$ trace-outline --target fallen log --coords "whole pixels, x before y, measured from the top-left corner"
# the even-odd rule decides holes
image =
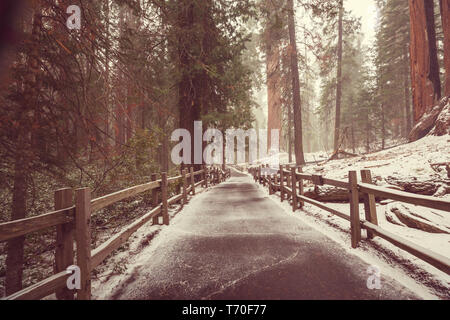
[[[439,179],[422,180],[418,180],[414,177],[403,177],[400,179],[392,176],[388,176],[385,180],[388,184],[393,185],[399,187],[403,191],[423,195],[428,195],[430,196],[435,195],[439,192],[440,196],[450,193],[450,181],[447,181]]]
[[[412,212],[413,208],[409,208],[402,204],[398,203],[394,203],[389,205],[386,209],[386,217],[389,222],[399,225],[403,224],[405,226],[412,228],[421,230],[430,233],[441,233],[450,234],[447,227],[443,226],[434,225],[432,221],[429,220],[418,212]],[[392,219],[389,213],[394,214],[397,219]]]
[[[450,186],[444,182],[429,181],[399,180],[393,177],[390,177],[385,180],[392,185],[384,185],[383,187],[390,189],[408,192],[417,194],[426,195],[442,196],[450,192]],[[313,188],[305,189],[305,196],[317,201],[328,202],[347,203],[349,200],[348,190],[330,186],[319,186],[317,185]],[[375,201],[379,202],[386,199],[377,196]],[[360,202],[363,202],[363,194],[360,192]]]
[[[349,202],[349,191],[345,189],[338,188],[329,186],[316,186],[313,188],[305,191],[304,195],[309,198],[319,201],[324,202]],[[360,196],[360,201],[363,201],[362,193]]]

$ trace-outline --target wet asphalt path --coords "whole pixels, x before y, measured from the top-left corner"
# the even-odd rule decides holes
[[[416,299],[415,295],[392,279],[381,276],[381,290],[369,290],[366,285],[368,264],[348,252],[338,244],[303,223],[298,219],[285,213],[275,202],[268,198],[248,176],[234,172],[231,179],[192,199],[190,203],[159,236],[152,248],[144,250],[137,266],[128,280],[124,282],[114,295],[115,299],[238,299],[292,299]]]

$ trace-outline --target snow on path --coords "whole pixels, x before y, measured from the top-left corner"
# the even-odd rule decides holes
[[[293,216],[285,213],[280,205],[271,200],[247,175],[233,173],[233,177],[227,182],[219,185],[196,197],[151,242],[127,262],[127,273],[102,284],[94,285],[94,297],[104,299],[331,299],[414,299],[431,297],[419,292],[414,293],[385,274],[381,274],[381,290],[371,290],[367,289],[367,270],[370,265],[358,257],[350,253],[337,243]]]

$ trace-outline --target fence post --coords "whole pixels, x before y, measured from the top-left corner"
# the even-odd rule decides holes
[[[181,194],[182,190],[181,192],[181,187],[182,187],[179,180],[178,182],[177,180],[176,187],[176,192],[175,190],[176,195],[177,195]]]
[[[269,195],[273,195],[274,194],[273,185],[272,178],[272,174],[269,174],[268,177],[269,194]]]
[[[204,165],[202,165],[202,179],[203,183],[202,184],[205,189],[207,187],[206,182],[206,166]]]
[[[208,188],[209,170],[209,168],[205,166],[205,188]]]
[[[191,177],[190,175],[192,190],[192,195],[195,195],[195,183],[194,168],[192,167],[191,166],[190,171]]]
[[[186,205],[187,203],[187,176],[186,178],[187,171],[188,170],[184,169],[182,171],[182,175],[183,193],[183,205]]]
[[[292,194],[292,207],[294,213],[297,210],[298,206],[297,190],[296,185],[297,185],[296,180],[296,168],[295,166],[291,168],[291,176]]]
[[[74,264],[74,248],[73,244],[74,236],[74,223],[67,223],[62,225],[57,225],[55,260],[55,266],[54,271],[57,273],[64,271],[70,266]],[[65,189],[57,190],[54,194],[54,208],[57,210],[68,208],[73,205],[73,191],[70,187]],[[56,291],[56,297],[60,300],[74,300],[74,295],[73,291],[64,288]]]
[[[274,177],[274,183],[277,184],[278,184],[278,171],[276,171]],[[275,194],[277,190],[275,188],[274,192]]]
[[[304,196],[304,188],[303,179],[301,178],[300,177],[298,181],[299,183],[299,194],[302,196]],[[304,201],[300,199],[299,204],[299,208],[303,208],[304,206]],[[299,167],[298,169],[299,173],[303,173],[303,171],[302,167]]]
[[[262,184],[265,188],[266,184],[266,180],[267,178],[266,171],[266,165],[263,164],[261,167],[261,176]]]
[[[91,300],[91,281],[90,277],[91,269],[91,192],[89,188],[76,189],[76,217],[75,215],[76,229],[75,233],[76,235],[77,265],[80,269],[81,287],[77,292],[77,300]]]
[[[287,174],[286,177],[286,185],[287,187],[291,187],[292,186],[291,183],[291,174]],[[288,200],[292,198],[290,197],[293,195],[289,195],[288,192],[286,195]],[[289,172],[289,170],[290,166],[288,164],[286,167]]]
[[[264,169],[264,165],[261,165],[260,170],[261,171],[260,178],[260,184],[264,185],[263,186],[265,185],[264,174],[265,173]]]
[[[357,175],[356,171],[350,171],[348,177],[349,177],[350,195],[349,193],[350,207],[351,237],[352,247],[355,248],[357,247],[359,242],[361,239],[361,231],[359,213],[359,195],[357,183]]]
[[[158,195],[158,188],[152,190],[152,206],[154,207],[158,206],[159,202]],[[152,221],[154,225],[159,224],[159,215],[154,217],[153,216],[153,221]],[[157,181],[157,174],[155,173],[154,172],[151,176],[151,181]]]
[[[378,226],[375,197],[373,194],[364,193],[363,196],[364,200],[364,204],[365,216],[366,220]],[[365,183],[372,184],[372,180],[371,171],[369,170],[361,170],[361,179],[363,183]],[[372,231],[368,230],[367,231],[367,235],[368,239],[373,239],[375,236]]]
[[[280,165],[280,194],[281,202],[283,202],[285,198],[284,197],[284,171],[283,173],[284,168],[283,165]]]
[[[161,172],[161,184],[162,204],[162,210],[163,224],[165,225],[169,225],[168,205],[168,184],[167,173],[163,172],[162,174]]]
[[[258,166],[258,183],[261,184],[261,166]]]

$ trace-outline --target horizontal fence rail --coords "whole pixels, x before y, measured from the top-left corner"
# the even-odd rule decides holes
[[[159,224],[159,217],[163,216],[163,224],[169,225],[168,206],[181,202],[184,206],[188,201],[188,194],[195,195],[195,189],[200,186],[206,187],[223,182],[230,177],[231,171],[216,167],[209,168],[204,165],[202,170],[194,172],[192,166],[189,171],[184,168],[181,175],[168,178],[166,173],[161,173],[161,178],[157,181],[157,175],[153,173],[151,182],[122,190],[91,200],[89,188],[76,190],[74,206],[72,189],[63,189],[55,192],[55,211],[37,216],[8,222],[0,224],[0,242],[5,241],[52,227],[57,227],[57,233],[55,259],[55,274],[18,292],[4,298],[2,300],[32,300],[41,299],[56,292],[57,299],[74,299],[75,293],[67,289],[66,282],[70,275],[65,269],[74,263],[75,255],[80,269],[82,286],[80,290],[75,290],[77,299],[91,299],[90,273],[98,266],[112,253],[125,243],[130,237],[134,233],[145,224],[152,220],[154,224]],[[96,248],[91,249],[91,230],[90,221],[92,216],[98,211],[120,201],[128,199],[148,191],[151,191],[153,209],[130,224]],[[168,185],[178,183],[177,194],[168,200]],[[74,250],[74,239],[78,249]]]
[[[160,186],[160,181],[155,181],[150,183],[137,186],[133,187],[123,190],[98,198],[91,200],[91,207],[93,213],[115,203],[140,194],[147,191],[159,188]]]
[[[255,181],[269,188],[269,194],[279,193],[282,202],[286,200],[291,201],[293,211],[302,208],[304,203],[308,203],[350,222],[352,248],[356,248],[361,240],[361,229],[366,229],[368,239],[378,236],[444,272],[450,275],[450,259],[442,255],[431,251],[383,229],[378,226],[375,197],[386,199],[390,199],[434,209],[450,212],[450,201],[434,197],[418,195],[377,186],[373,184],[370,170],[361,170],[361,182],[357,181],[356,171],[349,171],[348,181],[341,181],[317,175],[304,174],[301,167],[291,167],[282,165],[278,168],[271,168],[267,165],[248,168]],[[347,190],[349,195],[350,215],[340,211],[322,202],[304,196],[304,180],[306,180],[317,186],[329,185]],[[360,219],[359,207],[360,195],[363,197],[365,220]]]
[[[34,232],[46,229],[55,226],[69,223],[74,221],[74,217],[75,207],[70,207],[72,208],[63,209],[37,216],[13,221],[0,224],[0,241],[5,241],[25,235]]]

